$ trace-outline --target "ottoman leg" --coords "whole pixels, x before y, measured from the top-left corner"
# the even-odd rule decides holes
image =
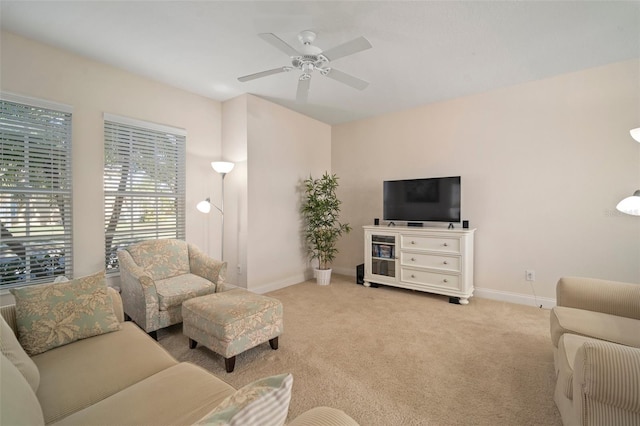
[[[193,340],[194,339],[189,338],[189,348],[191,349],[195,349],[197,345],[197,341]]]
[[[277,350],[278,348],[278,336],[274,338],[269,340],[270,345],[273,350]]]
[[[229,358],[225,358],[225,364],[226,372],[229,373],[230,373],[234,371],[236,356],[233,356]]]

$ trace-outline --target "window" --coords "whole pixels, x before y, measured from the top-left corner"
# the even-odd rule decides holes
[[[117,250],[142,240],[168,238],[185,239],[185,132],[182,130],[105,114],[104,130],[105,144],[104,188],[105,202],[105,261],[107,273],[118,272]]]
[[[71,109],[65,106],[28,99],[2,93],[0,104],[0,287],[5,288],[52,281],[58,275],[72,275],[72,186],[71,163]]]

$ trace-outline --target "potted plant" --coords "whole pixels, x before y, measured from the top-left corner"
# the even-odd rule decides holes
[[[350,225],[341,223],[338,219],[341,202],[337,197],[336,192],[338,185],[338,178],[335,174],[331,175],[326,172],[321,178],[314,179],[311,176],[303,181],[304,196],[301,208],[304,224],[304,237],[311,260],[318,259],[318,267],[315,274],[318,284],[325,285],[330,284],[331,264],[338,252],[336,245],[338,238],[344,233],[348,233],[351,229]]]

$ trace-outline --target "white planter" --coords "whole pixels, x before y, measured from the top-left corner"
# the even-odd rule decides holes
[[[332,270],[330,269],[315,269],[315,273],[316,279],[318,285],[329,285],[330,283]]]

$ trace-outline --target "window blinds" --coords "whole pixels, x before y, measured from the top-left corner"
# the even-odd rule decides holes
[[[108,274],[118,271],[117,250],[138,241],[150,239],[172,238],[185,239],[185,147],[186,139],[184,131],[113,116],[105,116],[104,129],[105,145],[104,187],[105,205],[105,261]]]
[[[71,150],[71,112],[23,104],[0,98],[0,286],[6,288],[21,285],[53,281],[56,275],[72,275],[72,183]]]

